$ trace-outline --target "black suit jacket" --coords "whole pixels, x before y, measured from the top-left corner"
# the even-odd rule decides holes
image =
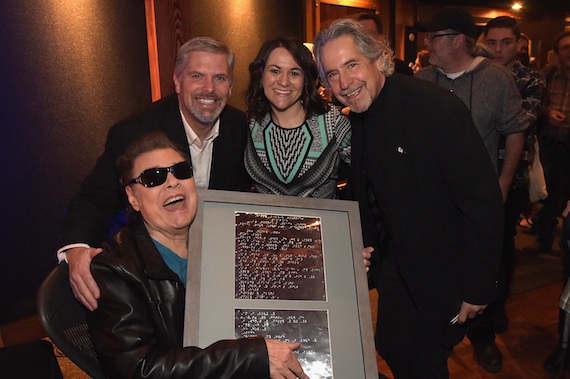
[[[80,190],[67,207],[61,234],[61,246],[73,243],[86,243],[92,246],[100,246],[107,236],[114,216],[127,205],[124,190],[119,186],[116,161],[126,148],[141,136],[153,130],[161,130],[190,157],[190,152],[180,113],[177,95],[172,95],[152,104],[148,109],[113,126],[108,134],[104,152],[98,159],[94,168],[82,183]],[[221,113],[219,135],[214,141],[209,188],[224,190],[249,191],[252,186],[244,166],[244,151],[248,135],[247,119],[244,113],[227,105]]]
[[[400,75],[389,77],[384,87],[366,113],[351,115],[352,129],[352,184],[361,207],[365,244],[376,246],[376,253],[385,255],[381,268],[375,267],[370,270],[374,283],[382,294],[384,270],[396,269],[427,324],[434,328],[446,343],[458,343],[464,331],[450,327],[449,320],[459,311],[462,300],[474,304],[489,304],[497,295],[497,281],[502,250],[503,208],[497,177],[486,149],[472,122],[469,111],[457,97],[431,83]],[[375,218],[370,205],[371,193],[382,217],[383,242],[378,242]]]

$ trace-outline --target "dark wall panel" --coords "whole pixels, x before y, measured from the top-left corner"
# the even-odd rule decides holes
[[[56,264],[55,251],[58,247],[57,237],[65,206],[101,152],[107,131],[110,125],[150,103],[150,94],[144,8],[144,2],[139,0],[44,1],[40,0],[18,1],[0,1],[0,76],[1,80],[0,103],[0,228],[2,235],[0,246],[0,324],[35,313],[35,294],[41,281]]]
[[[149,104],[151,100],[145,25],[144,2],[140,0],[43,1],[39,0],[19,1],[0,1],[0,75],[2,87],[0,94],[0,169],[2,181],[0,188],[0,225],[2,232],[0,248],[0,324],[32,314],[35,310],[35,295],[39,284],[56,263],[57,238],[65,206],[78,189],[80,182],[89,171],[102,150],[108,128],[117,121]],[[291,36],[302,40],[304,35],[304,0],[221,0],[215,3],[208,0],[189,0],[181,11],[190,12],[181,17],[189,23],[193,36],[209,35],[227,42],[236,52],[237,57],[233,95],[230,103],[245,110],[244,94],[249,78],[247,68],[263,42],[278,35]]]

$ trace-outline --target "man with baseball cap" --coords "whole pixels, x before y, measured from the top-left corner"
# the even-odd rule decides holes
[[[429,21],[419,23],[419,27],[428,33],[424,39],[430,54],[429,62],[433,65],[416,73],[416,77],[433,82],[447,89],[459,97],[470,111],[475,125],[495,166],[504,202],[505,201],[520,159],[525,140],[525,131],[529,125],[529,117],[522,107],[522,99],[515,83],[513,75],[508,69],[474,53],[478,32],[473,18],[465,8],[456,6],[442,7]],[[487,371],[496,372],[502,369],[502,356],[494,341],[494,333],[486,334],[468,332],[477,360]],[[502,135],[506,139],[502,165],[499,165],[499,140]],[[500,280],[499,285],[504,286],[504,280]]]
[[[462,34],[472,39],[473,41],[477,39],[479,33],[478,32],[473,18],[466,8],[458,6],[447,6],[440,9],[431,19],[417,23],[421,30],[431,33],[447,30],[456,35]]]

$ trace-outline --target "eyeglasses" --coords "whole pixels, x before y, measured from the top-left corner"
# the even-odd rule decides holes
[[[425,41],[430,42],[434,40],[436,38],[446,36],[456,36],[460,34],[458,33],[444,33],[440,34],[428,33],[424,38]]]
[[[129,182],[129,184],[138,183],[147,188],[162,185],[167,179],[168,172],[170,172],[178,179],[190,179],[193,175],[193,169],[189,161],[184,161],[168,167],[158,167],[145,170],[136,178]]]

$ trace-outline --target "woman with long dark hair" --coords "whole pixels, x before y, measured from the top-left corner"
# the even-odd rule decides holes
[[[286,38],[276,38],[263,44],[255,59],[249,66],[250,82],[247,92],[248,113],[251,138],[246,149],[245,160],[246,169],[253,180],[257,192],[295,196],[326,198],[335,198],[340,158],[350,163],[350,141],[351,133],[349,120],[337,108],[326,103],[319,94],[317,88],[317,80],[318,74],[315,62],[309,49],[300,42]]]

